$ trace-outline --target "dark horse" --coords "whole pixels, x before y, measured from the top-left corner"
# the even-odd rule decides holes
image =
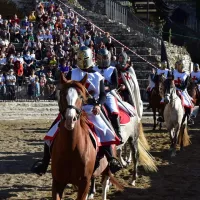
[[[61,76],[61,85],[62,83],[60,94],[59,108],[62,115],[62,118],[59,127],[59,132],[54,140],[54,144],[52,150],[52,176],[53,180],[52,189],[52,194],[53,200],[61,200],[65,186],[70,183],[78,187],[78,193],[77,200],[86,200],[89,189],[91,178],[93,174],[94,170],[97,151],[92,142],[90,137],[86,114],[82,111],[82,107],[83,103],[87,101],[86,94],[85,83],[86,85],[87,75],[80,82],[74,81],[67,81],[63,74]],[[120,188],[122,188],[120,184],[111,175],[105,155],[100,163],[98,175],[104,172],[105,176],[109,177],[114,184]]]
[[[200,104],[200,93],[198,87],[198,85],[196,83],[192,82],[191,81],[188,87],[188,93],[193,99],[193,103],[197,106],[199,106]]]
[[[161,121],[163,118],[164,104],[161,103],[161,99],[164,97],[163,90],[164,79],[163,75],[155,75],[154,79],[155,85],[155,86],[152,90],[150,96],[149,103],[151,107],[153,112],[153,116],[154,122],[153,130],[155,130],[157,125],[159,124],[160,126],[160,130],[162,127],[162,123]],[[157,111],[159,115],[159,119],[162,119],[157,122],[159,123],[156,123],[156,115]]]

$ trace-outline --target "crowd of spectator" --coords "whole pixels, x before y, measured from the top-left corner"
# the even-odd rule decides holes
[[[103,33],[95,29],[90,21],[85,22],[78,17],[71,9],[67,9],[64,11],[60,4],[50,1],[39,1],[36,6],[35,10],[20,20],[16,14],[11,19],[3,19],[0,14],[0,98],[16,100],[18,91],[22,90],[22,87],[26,86],[26,93],[28,98],[37,100],[42,99],[54,99],[55,97],[56,84],[58,84],[60,72],[68,73],[69,70],[76,67],[77,55],[77,51],[82,44],[89,47],[93,50],[94,60],[98,49],[106,47],[111,53],[111,59],[112,65],[115,65],[117,61],[116,51],[114,45],[108,32]],[[16,43],[21,44],[22,48],[16,48]]]

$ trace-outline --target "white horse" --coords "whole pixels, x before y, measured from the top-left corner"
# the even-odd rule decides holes
[[[124,160],[122,156],[122,148],[128,141],[132,153],[133,163],[134,164],[132,178],[131,185],[135,186],[137,175],[138,160],[144,167],[146,171],[157,171],[157,167],[156,167],[154,158],[151,155],[148,150],[149,150],[149,146],[147,141],[144,135],[142,126],[140,118],[137,115],[130,117],[130,122],[124,125],[121,125],[121,132],[122,140],[124,143],[118,146],[117,149],[119,152],[119,158],[121,162],[124,166],[126,166],[126,162]],[[102,200],[106,200],[107,192],[109,189],[109,177],[104,177],[103,183],[102,188],[103,186],[102,193]],[[90,191],[88,197],[88,199],[94,199],[95,189],[95,180],[96,179],[92,178]],[[125,101],[124,104],[128,104]]]
[[[171,148],[170,148],[172,152],[171,155],[173,158],[176,154],[176,147],[179,142],[181,150],[184,146],[188,146],[190,143],[190,141],[187,130],[187,117],[184,113],[184,109],[182,105],[181,100],[177,95],[175,86],[172,80],[168,80],[165,85],[165,96],[164,100],[166,104],[164,111],[164,117],[167,129],[168,130],[170,134],[171,144]]]

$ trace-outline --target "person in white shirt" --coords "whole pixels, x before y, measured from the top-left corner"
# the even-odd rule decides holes
[[[6,65],[7,61],[7,59],[4,53],[2,53],[0,57],[0,65]]]
[[[15,92],[16,76],[14,74],[14,70],[12,69],[10,69],[7,76],[6,77],[6,88],[9,100],[14,100],[16,99]]]

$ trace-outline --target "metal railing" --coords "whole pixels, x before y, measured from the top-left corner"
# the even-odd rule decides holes
[[[111,0],[105,0],[105,7],[106,13],[109,19],[113,20],[113,21],[122,23],[122,25],[125,25],[128,30],[139,37],[143,39],[144,42],[147,42],[150,46],[154,47],[158,50],[161,49],[161,43],[162,37],[158,34],[156,33],[154,29],[150,27],[133,14],[133,10],[131,10],[131,7],[124,6],[118,3]]]
[[[113,21],[118,22],[122,24],[127,25],[127,11],[124,6],[121,5],[110,0],[105,0],[106,9],[106,13],[107,17]]]

